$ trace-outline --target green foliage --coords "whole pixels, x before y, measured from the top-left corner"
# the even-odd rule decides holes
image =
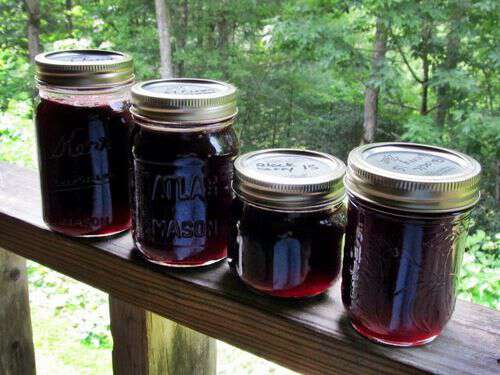
[[[316,149],[334,154],[345,160],[349,151],[360,143],[362,133],[365,89],[368,85],[379,88],[377,141],[401,140],[440,145],[462,151],[476,158],[483,166],[481,203],[474,213],[473,235],[468,238],[458,297],[499,309],[500,281],[499,271],[500,241],[499,173],[500,145],[499,95],[500,91],[499,2],[492,0],[446,0],[438,2],[417,0],[275,0],[168,0],[175,76],[197,76],[231,81],[239,88],[239,116],[237,127],[243,152],[265,147],[295,147]],[[110,338],[106,295],[30,262],[29,266],[30,294],[37,352],[37,364],[52,374],[80,373],[91,374],[110,372]],[[107,48],[128,52],[133,56],[138,81],[158,77],[159,57],[154,1],[148,0],[40,0],[41,17],[40,30],[41,45],[45,51],[69,48]],[[0,0],[0,160],[34,167],[34,129],[31,122],[34,87],[34,70],[28,59],[26,30],[27,16],[24,1]],[[269,370],[269,365],[256,362],[255,358],[222,346],[219,373],[230,374],[242,369],[249,373],[287,373],[282,370]],[[382,23],[387,50],[378,77],[371,75],[376,20]]]
[[[107,309],[107,295],[34,263],[29,263],[28,274],[31,287],[30,292],[30,298],[33,303],[50,311],[50,315],[63,319],[70,324],[73,330],[72,335],[77,337],[82,345],[92,348],[112,348],[109,330],[109,313]],[[85,310],[87,314],[80,314]]]
[[[464,256],[459,292],[459,298],[460,298],[491,307],[500,310],[500,301],[498,297],[500,294],[500,232],[493,236],[489,236],[483,230],[478,230],[472,235],[468,237],[466,244],[466,252]]]

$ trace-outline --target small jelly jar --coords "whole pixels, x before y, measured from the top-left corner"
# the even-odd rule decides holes
[[[437,147],[407,143],[379,143],[358,147],[351,152],[348,159],[348,169],[345,181],[348,194],[348,220],[344,253],[342,281],[342,299],[350,317],[353,327],[362,335],[376,342],[397,346],[418,346],[429,342],[438,336],[452,315],[455,305],[458,280],[469,222],[471,209],[477,203],[480,194],[478,188],[481,167],[474,159],[457,152]]]
[[[237,110],[234,86],[217,81],[197,79],[168,79],[139,83],[132,88],[132,112],[135,124],[132,134],[132,155],[133,173],[132,177],[133,239],[138,250],[151,262],[172,267],[194,267],[207,265],[226,258],[229,223],[229,214],[233,197],[231,189],[233,162],[238,152],[238,142],[233,126]]]
[[[129,165],[129,145],[128,141],[131,119],[129,111],[129,89],[134,79],[132,58],[128,55],[118,52],[95,50],[70,50],[40,54],[35,58],[39,93],[35,116],[44,221],[50,229],[71,236],[97,237],[111,235],[128,229],[131,224],[128,183]]]
[[[341,252],[345,223],[344,192],[343,181],[345,166],[342,161],[324,153],[291,149],[275,149],[254,152],[243,155],[236,159],[233,188],[237,197],[233,205],[228,257],[230,268],[245,284],[255,291],[277,297],[292,298],[310,297],[323,293],[332,285],[339,275],[341,263]]]

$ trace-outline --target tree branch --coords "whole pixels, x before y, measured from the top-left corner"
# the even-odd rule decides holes
[[[418,111],[419,109],[415,107],[407,105],[399,101],[396,101],[386,98],[385,97],[384,101],[390,104],[400,106],[400,107],[412,110]]]
[[[411,66],[407,58],[402,49],[396,36],[392,33],[391,34],[395,42],[396,48],[401,56],[405,64],[409,70],[413,78],[418,82],[422,84],[425,82],[423,80],[419,78],[414,70]]]

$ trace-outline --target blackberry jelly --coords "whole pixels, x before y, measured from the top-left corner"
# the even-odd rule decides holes
[[[362,146],[352,151],[349,156],[346,183],[349,200],[342,280],[342,299],[350,317],[353,326],[359,333],[376,342],[398,346],[418,346],[429,342],[438,336],[453,313],[456,299],[456,292],[471,210],[479,198],[478,186],[480,167],[475,160],[458,152],[436,147],[406,143],[382,143]]]
[[[228,257],[231,269],[247,286],[256,291],[277,297],[292,298],[310,297],[323,293],[334,283],[340,271],[342,245],[345,223],[345,210],[342,202],[344,191],[342,181],[346,167],[340,160],[323,153],[290,149],[276,149],[259,151],[240,156],[235,162],[235,174],[233,187],[237,197],[233,205]]]
[[[231,189],[232,163],[238,152],[238,141],[232,126],[236,115],[235,88],[231,85],[216,81],[196,79],[172,79],[143,82],[132,88],[133,103],[132,110],[135,123],[131,138],[132,142],[133,173],[132,177],[133,237],[137,248],[149,261],[162,265],[174,267],[193,267],[207,265],[224,259],[227,254],[227,241],[229,226],[229,214],[233,197]]]
[[[129,87],[134,77],[131,57],[121,53],[95,50],[72,50],[41,54],[36,57],[39,97],[35,116],[44,220],[50,229],[71,236],[103,236],[110,235],[129,229],[131,220],[128,189],[129,157],[129,145],[128,141],[131,119],[129,112]]]

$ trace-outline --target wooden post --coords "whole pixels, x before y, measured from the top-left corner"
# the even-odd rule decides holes
[[[28,290],[26,266],[25,259],[0,248],[0,374],[5,375],[31,375],[36,373],[34,348],[33,343]]]
[[[110,296],[110,305],[111,327],[114,342],[113,357],[114,375],[216,375],[216,340],[161,317],[155,314],[122,301]]]

